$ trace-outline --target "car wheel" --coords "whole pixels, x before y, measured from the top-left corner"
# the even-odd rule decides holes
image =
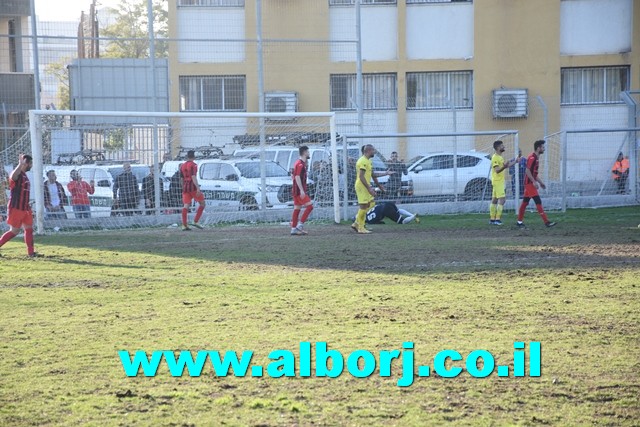
[[[492,187],[491,182],[487,179],[475,179],[466,184],[464,196],[466,200],[490,200],[492,195]]]
[[[258,210],[259,207],[255,198],[251,196],[244,196],[240,201],[240,210],[247,211],[251,211]]]

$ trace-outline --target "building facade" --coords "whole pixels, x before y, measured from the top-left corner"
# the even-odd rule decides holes
[[[586,127],[625,127],[628,123],[627,107],[620,99],[620,91],[640,89],[640,0],[484,0],[462,1],[432,0],[364,0],[361,8],[364,132],[401,133],[514,129],[520,132],[522,151],[528,151],[534,140],[557,131]],[[265,93],[296,93],[298,111],[336,111],[339,132],[357,132],[356,95],[356,24],[354,0],[271,0],[262,2],[262,44]],[[171,44],[169,59],[171,111],[258,111],[257,3],[252,0],[178,0],[169,2],[170,38],[182,40]],[[416,155],[421,148],[400,138],[383,142],[384,151],[398,150],[405,159]]]

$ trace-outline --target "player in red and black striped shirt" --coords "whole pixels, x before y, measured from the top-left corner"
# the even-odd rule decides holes
[[[203,194],[200,190],[199,184],[197,178],[197,164],[194,162],[195,156],[194,150],[187,151],[187,161],[180,166],[180,170],[183,178],[183,184],[182,195],[183,199],[182,220],[182,230],[187,231],[191,230],[187,224],[188,211],[193,200],[199,203],[193,223],[189,224],[196,228],[203,229],[199,222],[205,207],[205,199]]]
[[[292,175],[293,181],[292,192],[294,207],[291,224],[291,235],[306,235],[307,233],[304,229],[304,224],[313,210],[313,204],[307,192],[307,163],[309,156],[309,148],[306,146],[301,146],[299,149],[300,158],[295,162]],[[300,212],[303,207],[305,208],[302,216],[299,221]]]
[[[538,193],[538,186],[546,190],[546,186],[538,176],[539,160],[539,156],[545,152],[545,140],[539,140],[534,142],[534,152],[528,157],[526,167],[524,181],[524,197],[519,209],[518,215],[517,226],[523,228],[525,227],[523,221],[526,209],[531,199],[535,202],[536,208],[546,227],[553,227],[557,223],[549,221],[544,211],[540,197]]]
[[[8,207],[8,213],[7,222],[10,227],[10,229],[0,237],[0,247],[18,235],[21,227],[24,231],[24,239],[27,249],[29,257],[34,257],[38,255],[34,252],[33,231],[32,227],[33,221],[33,217],[30,205],[29,206],[30,182],[26,174],[32,167],[33,161],[31,156],[27,155],[20,155],[18,166],[14,169],[9,177],[10,197]]]

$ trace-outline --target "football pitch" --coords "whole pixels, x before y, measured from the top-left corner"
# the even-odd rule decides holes
[[[541,425],[637,425],[640,411],[640,207],[550,212],[557,226],[547,230],[536,213],[527,213],[528,229],[516,229],[512,212],[501,227],[488,225],[488,215],[425,216],[420,224],[371,226],[372,235],[356,235],[347,225],[308,224],[309,236],[291,237],[287,226],[229,225],[185,232],[169,228],[84,232],[36,237],[36,250],[46,256],[34,260],[26,259],[24,244],[17,239],[2,248],[0,262],[0,425],[152,425],[191,426],[214,425],[265,426],[292,425]],[[167,365],[161,365],[154,377],[127,377],[117,351],[191,350],[254,351],[252,364],[268,365],[270,352],[282,348],[299,356],[301,342],[322,342],[346,356],[360,348],[377,355],[384,350],[402,350],[403,342],[413,342],[416,365],[431,364],[436,353],[451,348],[464,356],[480,348],[492,353],[496,364],[514,366],[514,342],[541,342],[541,376],[499,377],[495,371],[484,379],[470,376],[464,362],[448,361],[446,365],[464,368],[458,377],[417,376],[408,388],[396,384],[403,374],[400,360],[392,365],[391,376],[380,376],[380,367],[363,379],[344,371],[339,377],[289,377],[215,376],[210,365],[198,376],[172,376]]]

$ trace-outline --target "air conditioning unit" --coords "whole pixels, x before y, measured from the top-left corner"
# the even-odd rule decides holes
[[[265,93],[265,111],[271,113],[294,113],[298,111],[297,92],[275,91],[277,92],[269,92]],[[276,121],[290,121],[296,119],[293,117],[279,117],[277,118],[270,118],[267,120]]]
[[[528,116],[528,89],[497,89],[493,91],[493,118],[522,118]]]

